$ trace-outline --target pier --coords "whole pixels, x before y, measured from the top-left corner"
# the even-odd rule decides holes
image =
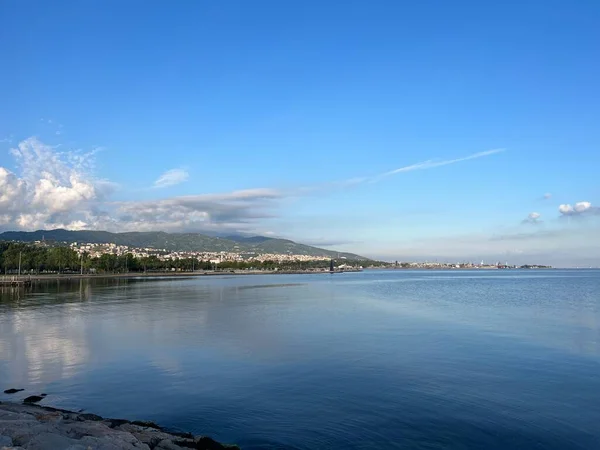
[[[7,286],[22,287],[31,285],[31,278],[28,276],[2,276],[0,279],[0,287]]]

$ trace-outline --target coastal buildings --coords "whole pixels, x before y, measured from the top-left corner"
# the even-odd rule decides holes
[[[70,248],[74,250],[78,255],[85,255],[91,258],[98,258],[105,254],[120,256],[129,254],[136,258],[142,258],[155,256],[162,261],[186,259],[193,258],[203,261],[209,261],[215,264],[226,262],[262,262],[271,261],[276,263],[293,262],[325,261],[331,259],[327,256],[317,256],[290,254],[264,253],[259,254],[246,252],[208,252],[186,251],[170,251],[165,249],[145,248],[138,248],[110,243],[95,244],[89,243],[75,243],[70,244]]]

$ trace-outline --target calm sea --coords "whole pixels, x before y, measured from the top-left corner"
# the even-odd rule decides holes
[[[251,449],[383,449],[600,449],[600,271],[586,270],[544,271],[369,271],[356,274],[270,275],[148,280],[106,280],[48,283],[29,292],[6,290],[0,294],[0,388],[27,388],[23,396],[43,392],[49,394],[43,404],[70,409],[82,409],[105,416],[152,420],[167,427],[204,434]],[[0,400],[20,398],[0,394]]]

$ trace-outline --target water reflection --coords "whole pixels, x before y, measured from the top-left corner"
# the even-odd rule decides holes
[[[210,347],[205,349],[209,358],[243,358],[247,355],[258,357],[276,354],[285,334],[276,324],[267,324],[269,317],[265,310],[274,302],[285,302],[288,298],[280,293],[260,295],[261,301],[257,303],[248,302],[247,292],[266,287],[278,288],[277,284],[252,286],[222,285],[223,280],[206,285],[178,280],[157,281],[153,280],[118,279],[114,280],[85,280],[49,282],[35,285],[28,289],[3,290],[0,305],[0,360],[6,363],[1,369],[8,372],[4,378],[36,385],[71,377],[77,373],[116,359],[131,357],[149,361],[171,375],[180,372],[181,362],[171,353],[203,348],[205,341],[210,341]],[[303,286],[298,283],[280,287]]]

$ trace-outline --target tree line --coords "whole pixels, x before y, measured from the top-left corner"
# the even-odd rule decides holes
[[[20,266],[21,274],[62,273],[111,273],[177,271],[212,270],[308,270],[328,269],[329,265],[329,260],[293,261],[286,261],[282,262],[274,261],[226,261],[216,264],[196,258],[189,258],[173,260],[162,260],[154,255],[146,257],[136,257],[130,253],[122,255],[106,254],[92,258],[88,253],[80,255],[71,248],[66,246],[46,247],[14,242],[0,242],[0,274],[17,274]]]

